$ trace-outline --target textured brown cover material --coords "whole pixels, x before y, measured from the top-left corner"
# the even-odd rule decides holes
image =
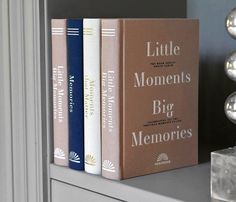
[[[67,84],[67,60],[66,29],[66,19],[52,19],[51,23],[52,29],[52,69],[53,91],[53,125],[54,137],[54,163],[58,165],[68,166],[68,98],[67,93],[68,95]]]
[[[198,21],[186,19],[104,19],[102,22],[102,73],[101,77],[102,83],[102,159],[103,163],[102,172],[102,176],[112,179],[123,179],[162,171],[197,164],[198,144],[198,54]]]

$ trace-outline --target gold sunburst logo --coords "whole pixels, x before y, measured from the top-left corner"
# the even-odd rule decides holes
[[[94,166],[96,165],[96,161],[95,157],[89,154],[87,154],[85,158],[85,163],[89,165]]]

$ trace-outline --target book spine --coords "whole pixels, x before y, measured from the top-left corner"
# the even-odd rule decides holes
[[[121,84],[120,79],[122,66],[121,57],[121,39],[120,20],[112,19],[103,19],[102,22],[102,55],[101,68],[102,70],[101,75],[102,101],[101,99],[102,113],[102,176],[111,179],[121,179],[121,150],[120,152],[121,144],[121,139],[120,120],[122,115],[120,107],[121,101],[120,103],[121,98],[119,92],[120,92]]]
[[[66,46],[67,48],[66,35],[66,19],[52,19],[51,23],[52,29],[52,75],[53,97],[53,127],[54,137],[53,135],[54,143],[54,163],[58,165],[64,166],[68,166],[68,104],[68,100],[67,93],[68,95],[67,86],[67,53]]]
[[[84,19],[84,25],[83,23],[84,31],[84,111],[85,109],[84,117],[85,139],[85,171],[89,173],[96,174],[101,174],[101,129],[100,106],[100,19]]]
[[[84,107],[83,100],[83,19],[68,19],[67,22],[67,42],[68,64],[68,100],[69,122],[69,167],[73,169],[80,170],[84,170],[84,114],[83,105]]]

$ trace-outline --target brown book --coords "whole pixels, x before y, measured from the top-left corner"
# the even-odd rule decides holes
[[[114,179],[123,179],[197,164],[198,160],[198,64],[199,57],[198,48],[198,21],[187,19],[102,19],[102,71],[101,76],[102,104],[102,175],[107,178]]]
[[[53,92],[53,130],[54,134],[53,138],[54,142],[54,163],[58,165],[68,166],[68,98],[67,93],[68,95],[67,84],[67,59],[66,28],[66,19],[51,19],[52,35],[52,70]]]

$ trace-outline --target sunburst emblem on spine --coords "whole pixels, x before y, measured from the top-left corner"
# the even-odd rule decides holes
[[[80,163],[80,158],[78,154],[76,152],[72,151],[71,151],[69,155],[69,161],[76,163]]]
[[[102,165],[102,169],[109,172],[115,172],[115,167],[112,162],[108,160],[104,160]]]
[[[65,159],[65,152],[60,148],[56,148],[54,151],[54,157],[60,159]]]
[[[96,165],[96,161],[95,157],[89,154],[87,154],[85,158],[85,163],[89,165],[94,166]]]
[[[166,161],[170,160],[169,159],[166,153],[160,153],[162,154],[158,155],[157,162]]]

